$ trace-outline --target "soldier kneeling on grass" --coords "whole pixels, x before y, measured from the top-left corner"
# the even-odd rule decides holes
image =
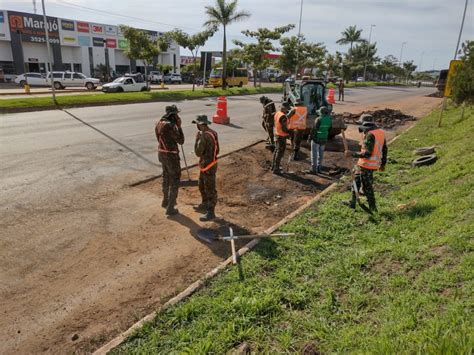
[[[201,204],[195,208],[207,213],[199,219],[202,221],[209,221],[215,219],[215,207],[217,203],[216,177],[217,169],[217,157],[219,153],[219,145],[217,133],[208,127],[211,123],[206,115],[198,115],[192,123],[197,124],[198,131],[196,137],[194,149],[195,153],[199,158],[199,166],[200,170],[199,183],[199,189],[201,194],[202,200]]]
[[[345,151],[346,157],[351,157],[359,158],[356,167],[356,176],[355,178],[358,190],[362,186],[364,192],[367,198],[370,210],[377,212],[375,197],[373,187],[373,171],[379,170],[384,172],[387,159],[388,150],[384,131],[376,125],[372,116],[368,114],[363,114],[359,121],[359,132],[364,134],[364,142],[361,152],[353,153]],[[352,200],[344,203],[351,208],[355,208],[356,202],[356,198],[355,191],[352,191]]]

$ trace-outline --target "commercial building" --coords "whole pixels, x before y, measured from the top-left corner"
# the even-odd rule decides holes
[[[109,69],[110,74],[114,72],[120,74],[134,72],[144,72],[144,64],[142,60],[131,60],[124,54],[129,45],[118,26],[52,17],[47,17],[47,29],[51,46],[53,70],[64,70],[81,72],[88,76],[93,76],[98,66],[102,65]],[[30,72],[45,72],[48,59],[43,16],[15,11],[0,10],[0,68],[5,72],[6,76]],[[173,72],[179,73],[180,67],[180,47],[173,42],[167,52],[162,52],[154,60],[154,64],[163,64],[171,66]],[[143,30],[153,39],[162,34],[156,31]]]

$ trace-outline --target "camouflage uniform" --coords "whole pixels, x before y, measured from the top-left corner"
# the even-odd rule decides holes
[[[268,135],[267,141],[269,145],[273,146],[275,145],[274,132],[274,115],[276,111],[275,105],[272,100],[266,98],[265,102],[261,104],[263,104],[263,114],[262,119],[263,117],[262,125]]]
[[[376,211],[376,203],[374,191],[373,186],[373,170],[364,168],[356,165],[356,172],[355,179],[358,190],[362,187],[363,190],[368,202],[370,209]],[[375,142],[375,136],[368,131],[365,135],[364,144],[364,148],[363,152],[359,153],[353,153],[352,156],[356,158],[369,158],[372,154],[374,148]],[[387,146],[385,141],[383,146],[382,151],[381,167],[385,167],[387,159],[387,153],[388,151]],[[356,196],[354,190],[352,193],[352,198],[350,202],[351,207],[355,208],[356,200]]]
[[[176,202],[181,174],[179,151],[178,144],[182,145],[184,142],[184,135],[180,125],[176,122],[179,120],[177,108],[175,113],[166,113],[155,126],[155,132],[158,143],[158,159],[162,165],[163,175],[162,187],[163,197],[162,207],[167,208],[167,214],[174,214],[178,212],[174,208]]]

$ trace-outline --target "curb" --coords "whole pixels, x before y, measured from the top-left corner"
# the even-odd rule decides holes
[[[92,353],[95,355],[103,355],[119,345],[137,329],[141,327],[147,322],[151,321],[161,312],[185,299],[203,287],[206,281],[216,276],[219,272],[232,263],[232,257],[230,257],[222,262],[216,267],[206,274],[200,279],[193,283],[184,290],[161,306],[155,311],[149,314],[134,324],[128,329]],[[314,203],[337,188],[338,182],[334,182],[316,196],[272,226],[265,230],[263,233],[268,234],[272,233],[284,224],[295,217]],[[260,239],[254,239],[237,251],[239,257],[250,251],[259,243]]]
[[[51,91],[39,91],[37,92],[32,92],[29,94],[24,93],[26,92],[12,92],[14,93],[4,92],[0,93],[0,96],[24,95],[28,97],[31,95],[35,95],[50,94],[53,92]],[[58,90],[57,89],[56,94],[61,93],[88,93],[101,92],[101,90],[97,91],[98,90],[85,90],[73,89],[71,90],[64,90],[66,91]],[[162,88],[151,88],[150,91],[154,91],[169,90],[169,87],[166,87]]]

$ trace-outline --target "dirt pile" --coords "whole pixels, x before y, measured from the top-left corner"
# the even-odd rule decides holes
[[[335,117],[344,119],[345,123],[356,124],[362,114],[371,114],[374,118],[378,126],[382,128],[390,129],[396,126],[402,125],[409,121],[413,121],[417,119],[413,116],[404,114],[399,110],[384,108],[386,109],[371,111],[363,111],[360,113],[355,114],[347,112],[340,114],[336,114]]]

